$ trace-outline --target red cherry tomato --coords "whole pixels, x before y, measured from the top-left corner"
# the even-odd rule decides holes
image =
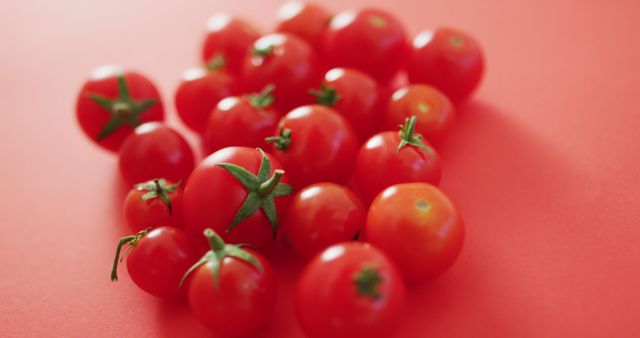
[[[138,184],[130,191],[125,199],[123,208],[125,219],[130,228],[136,231],[141,231],[148,228],[155,228],[161,226],[170,226],[178,228],[184,227],[184,221],[182,213],[182,188],[178,185],[164,179],[154,179],[154,180]]]
[[[204,130],[211,112],[219,101],[229,96],[237,94],[239,92],[236,79],[222,69],[210,70],[202,68],[191,68],[184,73],[182,82],[178,87],[175,94],[175,103],[177,112],[182,121],[191,129],[201,134]],[[214,68],[218,66],[211,66]]]
[[[333,17],[326,32],[324,40],[324,50],[331,66],[351,67],[364,71],[382,83],[389,82],[405,63],[408,45],[404,27],[395,17],[385,11],[377,9],[364,9],[357,11],[348,11],[342,12]]]
[[[406,291],[400,274],[389,260],[378,250],[366,243],[352,242],[332,246],[313,259],[304,270],[297,286],[295,297],[295,307],[298,320],[305,333],[311,338],[351,338],[355,337],[370,338],[382,338],[390,337],[403,315],[406,299]]]
[[[371,202],[379,193],[388,187],[398,183],[423,182],[438,185],[440,181],[442,170],[441,159],[429,144],[423,142],[420,135],[414,135],[415,117],[407,121],[400,133],[391,131],[379,133],[368,140],[366,144],[362,146],[357,157],[354,172],[355,181],[358,191],[367,203]]]
[[[307,3],[295,1],[290,1],[281,6],[278,12],[278,23],[276,27],[277,32],[293,34],[305,40],[312,46],[316,48],[321,48],[322,39],[332,17],[327,10],[319,5],[311,3]]]
[[[332,183],[318,183],[306,187],[294,196],[288,207],[284,221],[286,237],[293,249],[300,255],[304,257],[310,257],[320,252],[333,244],[353,240],[364,226],[366,211],[365,207],[355,194],[346,187]]]
[[[325,75],[324,80],[319,91],[310,91],[316,98],[316,103],[328,106],[333,108],[342,114],[351,124],[358,135],[360,141],[363,142],[380,129],[382,124],[383,108],[383,97],[380,87],[374,79],[364,73],[354,69],[342,68],[335,68],[328,71]]]
[[[267,142],[274,142],[273,153],[285,167],[289,178],[297,190],[313,183],[326,181],[340,183],[345,183],[351,174],[357,150],[357,138],[354,131],[346,120],[333,109],[319,105],[309,105],[300,107],[291,111],[279,121],[279,136],[267,138]]]
[[[266,147],[265,137],[271,135],[281,115],[272,107],[273,98],[271,94],[273,90],[273,86],[269,86],[260,94],[255,94],[247,96],[230,97],[220,101],[210,116],[204,135],[206,149],[209,154],[228,146]]]
[[[481,47],[475,39],[463,32],[449,28],[441,28],[434,30],[427,30],[417,35],[414,39],[407,66],[407,72],[411,83],[428,83],[440,89],[455,102],[461,101],[468,97],[478,85],[482,77],[484,69],[484,57]]]
[[[386,253],[396,264],[405,277],[405,281],[412,283],[418,283],[437,276],[441,274],[455,262],[462,248],[465,234],[463,220],[450,200],[437,187],[424,183],[405,183],[392,186],[383,191],[374,201],[370,207],[365,228],[365,234],[368,241]]]
[[[217,56],[223,56],[226,61],[226,69],[236,75],[240,73],[244,56],[254,41],[259,38],[260,34],[254,27],[242,19],[225,14],[216,14],[209,19],[207,23],[207,33],[203,44],[202,53],[202,62],[206,64],[211,62]]]
[[[131,278],[139,288],[155,296],[166,299],[176,299],[184,296],[186,292],[179,287],[181,279],[190,267],[197,262],[199,256],[194,243],[191,238],[182,230],[170,227],[160,227],[152,230],[148,229],[144,230],[135,235],[123,237],[118,244],[111,276],[112,281],[118,280],[117,273],[117,266],[120,260],[120,253],[123,245],[128,245],[127,269]]]
[[[317,87],[321,78],[321,68],[318,57],[312,47],[302,39],[292,35],[282,34],[268,34],[255,41],[252,48],[245,58],[243,72],[243,82],[249,90],[258,91],[270,84],[274,84],[276,89],[275,98],[275,105],[281,111],[287,111],[298,106],[312,101],[307,92],[308,89]]]
[[[154,122],[144,124],[135,129],[134,133],[128,137],[120,149],[119,160],[120,172],[127,183],[134,184],[162,177],[175,182],[180,181],[186,181],[194,166],[194,155],[189,145],[182,136],[172,129],[161,123]]]
[[[421,133],[430,141],[437,142],[443,139],[451,125],[455,114],[455,109],[447,97],[437,89],[431,86],[417,84],[400,88],[394,92],[390,99],[386,116],[386,124],[389,129],[396,127],[412,116],[417,116],[416,130]]]
[[[274,309],[277,291],[276,287],[275,276],[267,260],[254,250],[224,243],[210,228],[205,232],[212,249],[197,263],[190,270],[188,274],[190,278],[188,289],[189,305],[196,318],[206,326],[215,334],[220,337],[243,337],[256,332],[266,325],[269,320]]]
[[[164,119],[164,109],[158,91],[153,83],[145,77],[137,73],[129,71],[123,71],[119,66],[104,66],[96,69],[92,74],[89,80],[84,84],[79,93],[76,104],[76,117],[84,133],[92,140],[104,148],[113,151],[118,151],[127,136],[131,134],[134,128],[142,123],[150,121],[160,121]]]
[[[274,240],[278,229],[278,221],[281,217],[286,206],[286,198],[280,198],[291,192],[291,187],[282,183],[287,181],[280,163],[274,158],[258,149],[242,147],[228,147],[211,154],[196,167],[185,187],[183,202],[183,210],[186,222],[186,230],[196,236],[206,228],[212,228],[229,242],[250,244],[260,249],[264,248]]]

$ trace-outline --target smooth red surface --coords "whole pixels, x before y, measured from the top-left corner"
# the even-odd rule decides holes
[[[404,21],[412,35],[431,25],[451,25],[473,33],[483,45],[487,59],[486,77],[472,100],[461,107],[450,134],[439,149],[445,163],[441,186],[463,214],[467,233],[465,245],[457,263],[434,283],[409,289],[409,315],[400,326],[399,337],[640,337],[640,178],[638,145],[640,48],[637,42],[639,2],[634,0],[605,1],[545,1],[399,0],[366,2],[389,9]],[[74,121],[75,96],[92,69],[104,63],[119,63],[150,75],[168,101],[183,69],[197,63],[206,19],[216,11],[233,11],[251,19],[267,31],[275,21],[277,1],[186,1],[169,4],[156,1],[77,1],[0,1],[0,99],[3,119],[0,125],[0,175],[4,184],[0,212],[0,336],[207,337],[209,332],[181,305],[165,303],[137,289],[125,272],[116,284],[108,281],[116,240],[128,232],[120,208],[128,188],[119,179],[116,157],[88,141]],[[302,262],[292,258],[274,264],[279,282],[278,312],[264,337],[302,337],[293,317],[291,291]],[[352,0],[322,2],[332,11],[361,6],[363,2]],[[167,101],[169,121],[176,125],[176,115]]]

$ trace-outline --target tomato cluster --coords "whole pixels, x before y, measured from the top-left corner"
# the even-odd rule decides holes
[[[165,106],[154,83],[140,73],[113,66],[99,67],[80,90],[75,111],[81,129],[98,145],[117,154],[122,179],[133,187],[123,202],[124,219],[134,233],[119,240],[110,278],[117,281],[117,268],[125,254],[129,277],[144,291],[165,299],[187,299],[193,314],[211,331],[221,337],[241,337],[258,332],[270,321],[276,298],[276,275],[263,249],[275,244],[308,261],[295,290],[295,309],[299,325],[309,337],[389,337],[404,312],[408,284],[423,283],[443,273],[454,263],[462,248],[465,232],[462,218],[449,198],[438,188],[442,172],[442,160],[434,148],[446,138],[455,117],[455,105],[469,97],[482,78],[484,63],[480,45],[469,35],[453,28],[426,29],[410,41],[402,23],[387,11],[370,8],[333,14],[320,5],[291,2],[281,7],[275,32],[264,35],[244,19],[224,14],[214,15],[208,22],[199,66],[186,71],[174,94],[175,111],[185,127],[200,138],[204,158],[200,160],[181,132],[164,122]]]

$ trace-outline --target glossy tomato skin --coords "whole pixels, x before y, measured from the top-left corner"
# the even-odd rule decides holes
[[[376,197],[369,210],[365,230],[367,240],[387,254],[397,265],[408,283],[419,283],[438,276],[448,269],[456,260],[462,248],[465,235],[463,220],[453,204],[437,187],[424,183],[405,183],[389,187]]]
[[[338,98],[333,108],[342,114],[350,123],[358,135],[360,142],[365,142],[368,138],[381,129],[383,119],[384,103],[385,103],[383,94],[379,85],[373,78],[366,74],[357,70],[349,68],[335,68],[328,71],[325,75],[323,83],[326,87],[334,90]]]
[[[358,69],[370,75],[382,83],[386,83],[391,80],[404,64],[409,49],[404,26],[394,16],[383,10],[368,8],[357,11],[348,11],[342,12],[333,17],[324,37],[324,50],[331,66],[350,67]]]
[[[164,120],[164,109],[159,92],[154,84],[146,77],[136,72],[123,70],[120,66],[103,66],[94,70],[90,77],[81,88],[76,101],[76,116],[79,124],[86,135],[100,146],[108,150],[117,152],[127,136],[131,134],[134,127],[124,124],[111,134],[97,142],[96,140],[99,134],[111,117],[111,112],[105,109],[88,97],[89,94],[97,94],[114,100],[118,95],[118,76],[122,75],[126,81],[131,97],[136,100],[156,99],[156,104],[144,111],[140,116],[140,122],[159,121]]]
[[[397,89],[390,98],[385,118],[387,129],[393,129],[400,125],[409,117],[417,116],[416,131],[420,133],[428,140],[432,142],[439,142],[445,137],[452,124],[455,114],[455,108],[446,95],[436,88],[428,85],[420,84],[415,84]]]
[[[322,67],[319,59],[315,51],[307,42],[296,36],[286,34],[277,33],[266,35],[255,41],[245,57],[243,69],[243,83],[249,91],[259,91],[271,83],[275,86],[275,107],[284,112],[304,104],[311,103],[313,98],[306,92],[311,88],[315,88],[319,85],[322,75]],[[255,50],[261,50],[266,55],[253,55]]]
[[[423,182],[435,185],[439,184],[442,172],[441,159],[428,143],[424,144],[435,153],[432,154],[422,148],[414,146],[405,146],[398,153],[397,148],[401,140],[398,132],[387,131],[377,134],[370,139],[361,147],[357,157],[354,172],[355,183],[359,192],[367,203],[371,203],[376,196],[385,189],[395,184],[413,182]]]
[[[283,165],[294,188],[300,189],[310,184],[325,181],[329,182],[342,183],[347,181],[352,171],[358,144],[357,137],[347,120],[333,109],[319,105],[308,105],[294,109],[280,120],[278,130],[290,129],[291,133],[291,145],[283,151],[273,146],[273,153]]]
[[[239,75],[244,57],[251,45],[260,35],[257,29],[241,18],[235,17],[228,14],[221,13],[212,16],[207,23],[207,31],[202,50],[201,59],[204,64],[210,63],[215,56],[220,55],[224,56],[226,69],[233,74]]]
[[[178,87],[175,94],[175,103],[177,112],[184,124],[194,131],[201,134],[204,132],[209,116],[219,101],[229,96],[239,93],[239,89],[235,78],[227,72],[223,70],[208,71],[203,68],[191,68],[184,73],[182,81]]]
[[[373,338],[390,337],[403,315],[406,299],[406,291],[400,274],[383,253],[367,243],[357,242],[349,242],[330,247],[314,258],[303,271],[297,286],[295,296],[295,308],[298,321],[306,334],[311,338],[350,338],[354,337]],[[358,292],[356,278],[364,269],[374,269],[381,278],[376,286],[379,297],[373,298]]]
[[[119,158],[119,166],[122,177],[130,185],[151,180],[155,178],[162,177],[175,182],[180,181],[185,182],[194,167],[194,155],[189,145],[183,137],[175,131],[161,122],[144,123],[136,128],[133,134],[129,136],[120,149]]]
[[[204,135],[205,145],[206,150],[209,154],[226,147],[231,146],[238,146],[267,148],[267,144],[264,139],[271,135],[280,118],[280,113],[273,108],[261,108],[253,106],[247,97],[230,97],[220,101],[210,116],[207,125]]]
[[[214,279],[209,262],[197,268],[190,276],[190,281],[188,289],[188,297],[191,310],[198,319],[214,333],[222,337],[244,337],[259,330],[266,325],[274,309],[277,291],[275,275],[269,263],[262,255],[251,249],[244,249],[253,255],[260,263],[263,269],[262,274],[251,264],[233,257],[228,256],[223,259],[219,272],[219,285],[215,288]]]
[[[168,193],[171,203],[171,214],[166,204],[159,198],[155,198],[143,200],[142,196],[149,192],[145,190],[131,189],[125,198],[123,206],[124,216],[128,225],[132,230],[137,232],[149,228],[156,228],[162,226],[170,226],[176,228],[184,228],[184,219],[182,211],[182,201],[183,189],[179,185],[175,191]],[[167,186],[172,186],[176,182],[167,181]]]
[[[180,281],[189,268],[200,258],[196,246],[190,237],[184,231],[171,227],[163,226],[150,231],[133,248],[127,256],[127,269],[131,278],[138,287],[155,296],[166,299],[175,299],[183,297],[186,293],[179,286]]]
[[[246,198],[248,194],[247,190],[238,180],[217,164],[222,163],[231,163],[242,167],[253,174],[257,174],[262,159],[259,151],[254,148],[240,147],[228,147],[219,150],[205,158],[194,170],[185,187],[183,199],[183,208],[186,224],[186,230],[194,236],[200,236],[205,228],[211,228],[223,238],[225,242],[250,244],[259,249],[266,248],[273,240],[272,227],[261,208],[244,221],[240,223],[230,232],[226,231]],[[288,198],[284,196],[275,199],[275,203],[278,214],[278,219],[282,220],[287,204]],[[269,174],[273,175],[274,170],[283,168],[279,161],[271,155],[267,154],[271,162],[271,170]],[[287,183],[287,172],[281,182]]]
[[[306,3],[298,1],[290,1],[281,6],[278,12],[278,22],[276,28],[277,32],[292,34],[304,39],[310,45],[316,48],[321,48],[323,36],[331,19],[331,14],[324,8],[318,4],[310,3]]]
[[[440,89],[454,102],[459,102],[470,96],[481,80],[484,70],[484,58],[482,50],[479,44],[474,38],[463,32],[450,28],[439,28],[434,30],[426,30],[416,36],[411,49],[407,66],[407,71],[411,83],[425,83],[430,84]]]
[[[302,257],[310,258],[330,246],[342,242],[353,240],[364,225],[366,214],[366,210],[363,204],[355,194],[346,187],[333,183],[317,183],[304,188],[295,195],[289,204],[284,221],[285,232],[288,241],[296,252]]]

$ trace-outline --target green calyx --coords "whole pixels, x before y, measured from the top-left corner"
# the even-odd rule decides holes
[[[264,48],[260,48],[254,47],[252,50],[252,55],[258,57],[266,57],[272,54],[273,52],[274,46],[272,45],[270,45]]]
[[[168,187],[165,179],[154,179],[144,183],[137,184],[134,188],[138,191],[148,191],[140,197],[144,201],[150,200],[156,198],[160,198],[164,203],[167,207],[170,215],[172,215],[172,205],[171,200],[169,194],[175,191],[181,183],[180,181],[173,185],[169,186]]]
[[[275,170],[273,176],[270,176],[271,167],[270,160],[259,147],[258,150],[262,156],[261,164],[257,175],[252,174],[245,169],[234,164],[226,163],[216,164],[223,168],[240,182],[248,190],[248,195],[240,208],[237,212],[231,224],[226,230],[228,234],[239,224],[255,213],[258,209],[262,210],[272,226],[273,238],[275,239],[278,229],[278,221],[274,198],[290,194],[294,190],[291,186],[280,182],[284,174],[284,170]]]
[[[256,257],[246,250],[242,249],[242,245],[237,245],[227,244],[211,229],[208,228],[204,230],[204,235],[207,239],[211,249],[196,263],[184,274],[180,282],[180,287],[189,275],[196,269],[204,264],[209,263],[209,267],[211,270],[215,287],[219,288],[219,282],[220,268],[225,257],[231,257],[242,260],[252,265],[261,274],[264,270],[260,262]]]
[[[363,268],[354,276],[354,281],[358,295],[371,298],[372,300],[376,300],[380,299],[382,295],[379,290],[379,286],[382,281],[382,278],[379,273],[375,267],[368,266]]]
[[[276,149],[286,152],[287,148],[291,145],[291,135],[292,133],[290,129],[284,129],[280,126],[279,132],[279,136],[268,137],[264,139],[268,143],[274,143]]]
[[[415,133],[416,116],[412,116],[411,118],[406,118],[404,125],[399,126],[400,130],[399,134],[401,140],[398,146],[396,151],[399,152],[406,146],[415,146],[420,148],[428,152],[431,156],[436,156],[435,152],[430,148],[425,145],[422,141],[423,137],[421,134]]]
[[[141,231],[134,235],[122,237],[119,241],[117,245],[116,251],[112,268],[111,273],[111,281],[118,281],[117,272],[117,267],[119,262],[121,262],[124,255],[121,258],[121,250],[123,245],[128,244],[128,247],[125,254],[134,248],[142,238],[144,238],[151,229],[151,227]]]
[[[259,93],[252,94],[247,96],[247,98],[252,106],[259,109],[264,109],[269,107],[273,103],[274,99],[273,94],[275,87],[273,84],[269,84]]]
[[[310,94],[316,98],[316,103],[330,107],[334,107],[336,103],[341,99],[337,92],[335,88],[330,87],[324,84],[321,84],[320,90],[309,90],[309,94]]]
[[[96,138],[97,142],[101,140],[113,133],[123,125],[128,125],[134,128],[141,124],[141,115],[147,110],[159,102],[156,99],[134,100],[130,95],[126,81],[123,75],[117,76],[118,86],[118,98],[112,99],[96,94],[88,93],[87,97],[92,100],[103,108],[111,113],[111,117],[101,130]]]
[[[217,54],[213,57],[212,57],[208,63],[204,65],[204,67],[207,71],[212,72],[216,71],[223,68],[226,64],[226,60],[223,54]]]

